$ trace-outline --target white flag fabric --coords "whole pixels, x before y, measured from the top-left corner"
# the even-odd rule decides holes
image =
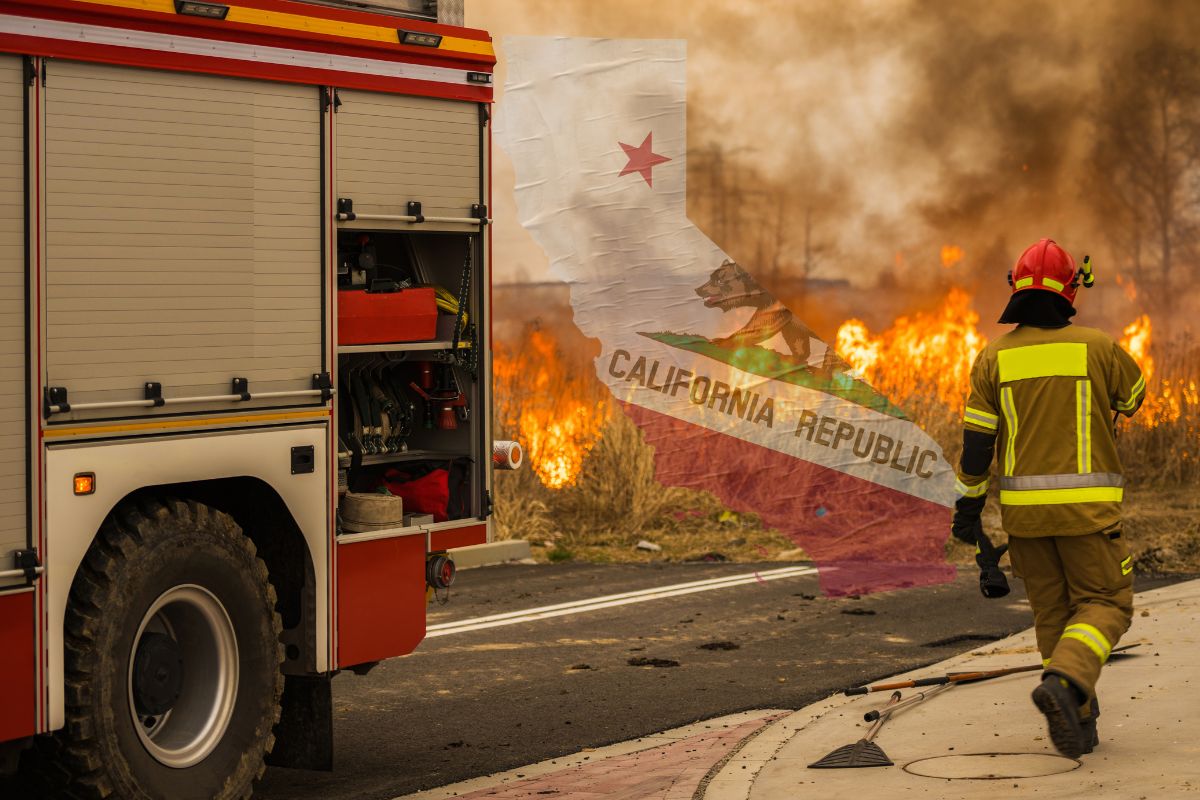
[[[793,314],[689,221],[686,215],[685,43],[675,41],[513,37],[502,42],[509,73],[496,124],[497,139],[515,163],[519,219],[549,256],[553,276],[569,284],[575,319],[582,332],[602,344],[595,371],[655,448],[656,476],[662,483],[710,490],[733,510],[755,512],[806,550],[819,564],[823,589],[835,595],[950,581],[954,574],[943,557],[955,476],[936,443],[889,401],[849,373],[849,368]]]

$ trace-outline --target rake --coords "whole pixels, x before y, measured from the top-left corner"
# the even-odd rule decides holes
[[[893,762],[873,740],[888,716],[884,715],[879,717],[870,728],[864,737],[854,743],[839,747],[814,763],[808,765],[809,768],[856,768],[893,766]],[[901,693],[895,690],[884,709],[888,708],[900,701]]]

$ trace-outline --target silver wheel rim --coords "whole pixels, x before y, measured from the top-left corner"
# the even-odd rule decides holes
[[[197,764],[209,755],[223,737],[233,714],[237,691],[239,666],[236,636],[228,614],[219,600],[204,587],[188,584],[174,587],[161,595],[146,612],[137,631],[130,654],[127,683],[128,703],[134,727],[145,749],[160,763],[173,768],[185,768]],[[178,646],[183,664],[183,679],[179,695],[169,710],[159,715],[143,715],[137,708],[134,689],[134,663],[143,635],[152,631],[170,636]]]

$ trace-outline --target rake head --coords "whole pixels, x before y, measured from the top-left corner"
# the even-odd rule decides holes
[[[893,763],[880,747],[873,742],[865,739],[861,739],[854,743],[839,747],[814,763],[808,765],[809,768],[825,768],[829,769],[844,768],[884,767],[893,765]]]

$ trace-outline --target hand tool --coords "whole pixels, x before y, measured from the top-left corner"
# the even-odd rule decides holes
[[[861,695],[877,692],[925,686],[936,686],[945,684],[968,683],[983,681],[1012,674],[1045,670],[1045,665],[1039,664],[997,669],[963,672],[955,672],[933,677],[847,688],[843,690],[843,694],[848,696]],[[1138,642],[1115,648],[1109,658],[1110,663],[1116,657],[1134,655],[1126,652],[1142,644]]]
[[[872,722],[884,716],[890,716],[895,713],[918,704],[940,693],[957,685],[956,683],[945,683],[911,697],[899,703],[886,705],[881,709],[875,709],[864,714],[864,721]]]
[[[893,762],[873,740],[887,718],[882,715],[870,728],[865,736],[854,743],[837,748],[819,760],[808,765],[809,768],[855,768],[892,766]],[[884,708],[893,707],[901,699],[901,692],[895,691]]]

